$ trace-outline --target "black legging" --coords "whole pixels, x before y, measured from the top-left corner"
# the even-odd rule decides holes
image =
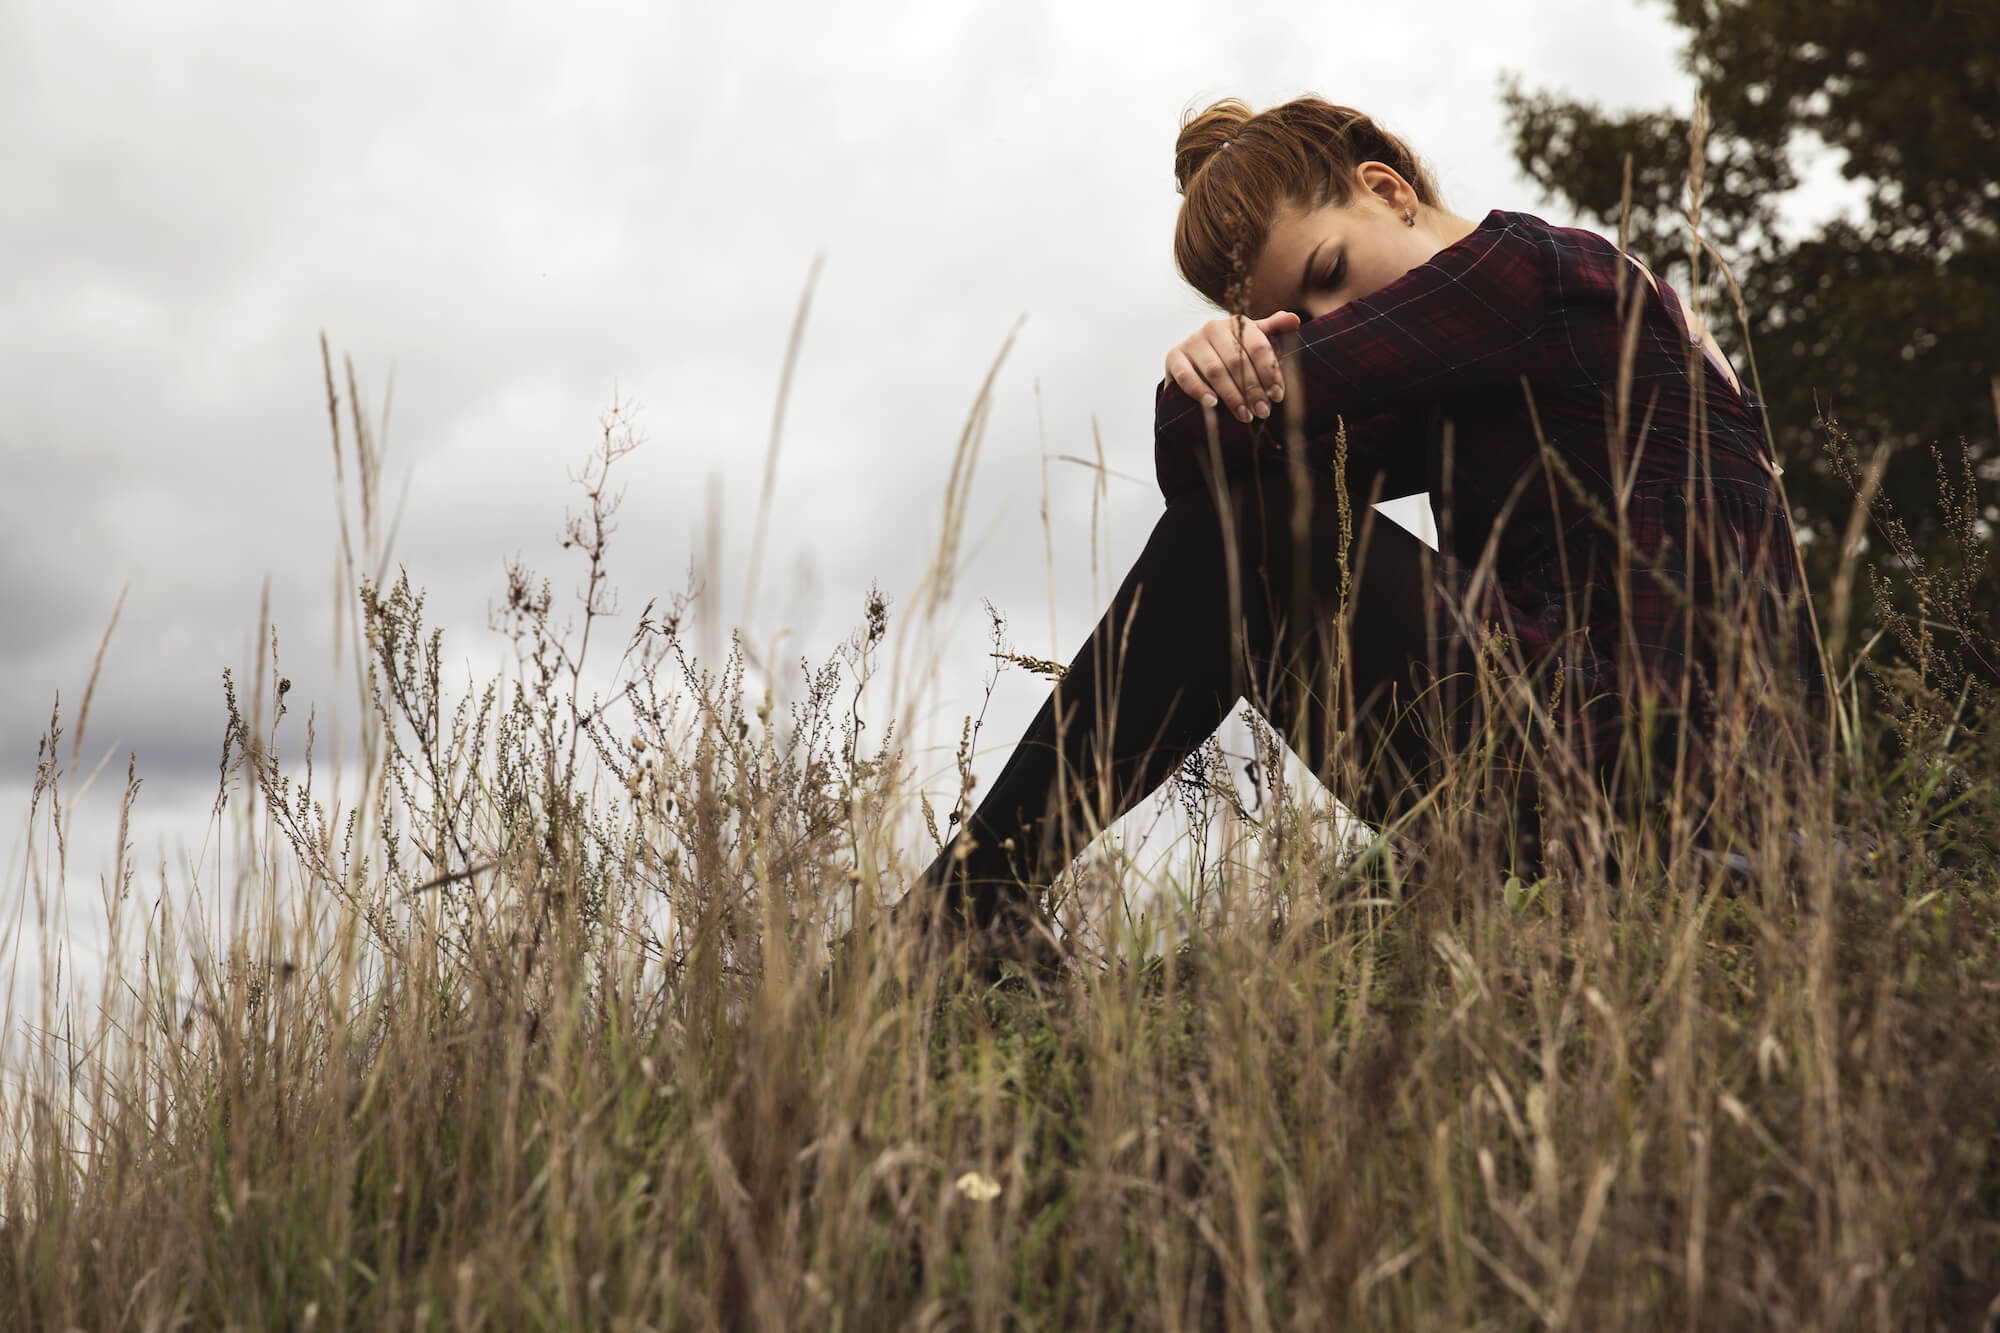
[[[988,926],[1002,906],[1026,903],[1028,888],[1049,884],[1080,844],[1163,782],[1246,696],[1317,773],[1328,776],[1329,740],[1349,728],[1367,776],[1360,789],[1336,793],[1362,817],[1379,821],[1424,787],[1442,749],[1464,744],[1465,652],[1455,627],[1438,622],[1432,590],[1434,552],[1400,526],[1370,510],[1375,477],[1357,478],[1350,492],[1351,576],[1347,620],[1352,712],[1331,675],[1342,553],[1339,488],[1331,471],[1310,473],[1301,515],[1298,490],[1284,470],[1272,469],[1230,478],[1226,497],[1191,491],[1170,502],[1107,611],[963,828],[921,877],[911,905]],[[1064,714],[1058,765],[1058,705]]]

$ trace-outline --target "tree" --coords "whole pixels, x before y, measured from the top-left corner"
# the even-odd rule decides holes
[[[1687,116],[1663,111],[1610,111],[1554,93],[1509,85],[1503,97],[1518,162],[1543,190],[1615,232],[1630,176],[1629,246],[1686,291],[1691,166],[1698,167],[1700,228],[1741,284],[1745,321],[1721,281],[1702,282],[1700,296],[1718,339],[1760,382],[1814,582],[1825,588],[1853,497],[1826,450],[1829,417],[1862,457],[1890,446],[1881,493],[1924,557],[1953,560],[1952,518],[1940,504],[1935,450],[1955,462],[1961,440],[1980,479],[2000,480],[2000,5],[1990,0],[1665,0],[1688,39],[1682,58],[1708,107],[1705,143]],[[1781,235],[1778,205],[1799,183],[1796,158],[1815,138],[1845,158],[1841,171],[1867,188],[1862,217],[1831,220],[1803,239]],[[1983,532],[2000,518],[1989,496],[1979,517]]]

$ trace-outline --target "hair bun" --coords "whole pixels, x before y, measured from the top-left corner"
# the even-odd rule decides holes
[[[1249,122],[1253,114],[1250,107],[1240,99],[1226,98],[1213,103],[1197,113],[1190,108],[1184,115],[1175,150],[1175,172],[1178,191],[1184,195],[1191,180],[1207,162]]]

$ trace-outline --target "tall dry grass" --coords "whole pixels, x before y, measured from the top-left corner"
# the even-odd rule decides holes
[[[377,455],[349,375],[345,408],[328,358],[329,411],[342,472],[348,652],[364,720],[351,752],[302,732],[274,655],[228,697],[225,787],[238,817],[225,947],[198,950],[178,916],[145,920],[137,957],[116,952],[100,1003],[12,1016],[32,1057],[7,1086],[0,1179],[0,1322],[23,1329],[312,1328],[1978,1328],[2000,1323],[1999,728],[1955,572],[1858,560],[1871,472],[1850,441],[1834,438],[1862,493],[1827,636],[1837,686],[1830,719],[1728,734],[1698,808],[1689,774],[1666,775],[1637,812],[1573,791],[1543,810],[1546,872],[1523,883],[1492,799],[1504,729],[1539,724],[1495,672],[1494,749],[1469,754],[1429,802],[1354,854],[1281,785],[1244,802],[1213,754],[1178,785],[1202,846],[1151,882],[1102,848],[1072,866],[1054,900],[1075,963],[1056,981],[923,957],[872,925],[922,861],[908,756],[856,711],[863,683],[911,665],[948,584],[985,394],[966,431],[934,572],[910,625],[871,593],[852,639],[790,699],[762,690],[743,649],[696,651],[685,597],[615,622],[608,613],[613,471],[632,439],[615,414],[582,479],[586,508],[568,535],[586,573],[579,607],[516,569],[500,616],[520,669],[471,694],[453,692],[418,590],[386,578]],[[24,892],[46,906],[64,877],[73,765],[52,722],[36,787]],[[1990,540],[1961,495],[1969,569]],[[1855,570],[1884,597],[1872,638]],[[1279,738],[1263,731],[1264,775],[1282,772]]]

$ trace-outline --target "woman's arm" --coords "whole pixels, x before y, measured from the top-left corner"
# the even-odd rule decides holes
[[[1211,415],[1226,464],[1282,448],[1297,413],[1304,412],[1303,434],[1309,441],[1332,433],[1337,415],[1352,418],[1406,398],[1488,387],[1516,380],[1530,365],[1547,306],[1547,263],[1535,232],[1526,223],[1511,218],[1480,228],[1370,296],[1347,304],[1299,328],[1296,348],[1283,355],[1287,394],[1268,419],[1243,423],[1228,415],[1203,408],[1170,379],[1163,379],[1156,393],[1156,458],[1165,473],[1168,460],[1207,457]]]
[[[1338,425],[1346,428],[1347,474],[1350,491],[1359,498],[1370,494],[1374,477],[1382,479],[1377,499],[1389,499],[1427,490],[1431,424],[1421,407],[1390,408],[1363,415],[1346,414],[1320,434],[1306,438],[1305,463],[1311,471],[1331,469],[1338,444]],[[1259,464],[1282,465],[1285,419],[1274,404],[1272,418],[1245,426],[1225,412],[1215,412],[1224,473],[1236,473]],[[1209,489],[1212,466],[1204,427],[1196,432],[1167,433],[1155,441],[1156,479],[1164,497],[1170,501],[1185,491]]]

